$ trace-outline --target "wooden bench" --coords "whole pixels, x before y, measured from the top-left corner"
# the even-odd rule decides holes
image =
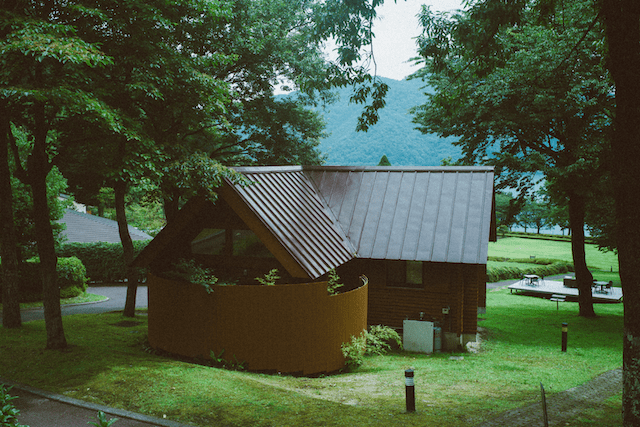
[[[566,295],[557,294],[553,294],[550,299],[550,301],[555,301],[557,304],[557,310],[559,310],[559,302],[565,302],[566,300]]]

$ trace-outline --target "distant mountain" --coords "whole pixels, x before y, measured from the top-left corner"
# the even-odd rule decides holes
[[[320,150],[328,156],[327,165],[359,165],[366,166],[377,165],[383,155],[386,155],[393,166],[439,166],[442,159],[449,157],[456,159],[460,156],[460,149],[451,144],[456,138],[441,138],[436,135],[426,135],[416,130],[412,120],[413,116],[407,111],[411,108],[426,102],[424,84],[421,80],[406,80],[400,81],[383,78],[384,82],[389,85],[386,107],[380,112],[380,121],[367,132],[355,132],[357,120],[362,110],[362,105],[349,104],[350,88],[345,88],[339,91],[340,98],[337,102],[319,110],[326,117],[328,137],[320,142]]]

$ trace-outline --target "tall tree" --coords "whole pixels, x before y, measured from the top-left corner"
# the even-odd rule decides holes
[[[51,160],[56,127],[67,117],[73,115],[90,116],[94,120],[110,116],[110,112],[89,93],[84,90],[87,70],[108,62],[98,49],[78,38],[71,26],[59,22],[55,2],[9,1],[2,5],[5,33],[1,41],[0,58],[1,87],[0,96],[9,122],[27,132],[32,142],[26,165],[22,164],[17,147],[13,146],[16,167],[20,170],[33,195],[33,213],[43,287],[45,320],[47,335],[47,348],[58,349],[67,347],[62,323],[56,269],[57,259],[47,200],[47,190],[46,181],[52,166]],[[10,143],[14,143],[16,138],[10,138]]]
[[[21,319],[19,301],[19,268],[18,245],[13,215],[13,202],[9,161],[11,130],[5,103],[1,103],[0,108],[0,222],[2,229],[0,237],[0,253],[2,273],[2,299],[3,305],[2,318],[3,326],[7,328],[17,328],[21,326]]]
[[[418,42],[425,66],[418,74],[428,80],[434,90],[427,104],[415,109],[415,120],[425,132],[459,136],[464,158],[496,165],[500,180],[499,185],[530,190],[536,172],[541,171],[558,186],[568,199],[572,234],[572,250],[579,291],[580,315],[594,316],[591,291],[592,277],[586,265],[584,246],[585,209],[591,185],[599,179],[602,159],[609,147],[606,130],[610,123],[613,87],[607,72],[603,67],[602,28],[595,19],[591,2],[584,0],[562,5],[551,2],[505,2],[494,0],[473,1],[468,10],[451,18],[434,14],[426,8],[421,18],[425,32]]]
[[[612,139],[612,176],[615,192],[617,232],[617,243],[619,258],[619,268],[624,297],[623,372],[623,426],[628,427],[640,425],[640,224],[640,212],[637,208],[637,196],[640,192],[640,103],[640,17],[640,2],[632,0],[603,0],[598,3],[606,28],[606,39],[608,50],[608,66],[615,82],[616,111],[614,123],[614,135]]]

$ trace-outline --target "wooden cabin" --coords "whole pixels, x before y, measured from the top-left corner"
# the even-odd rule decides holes
[[[174,221],[168,224],[137,258],[134,265],[150,267],[152,272],[160,273],[177,258],[192,258],[214,269],[221,280],[244,284],[257,284],[256,278],[275,268],[281,277],[278,283],[300,283],[323,279],[330,269],[336,269],[347,290],[359,286],[358,277],[363,274],[369,278],[368,323],[401,328],[404,319],[436,321],[441,326],[446,347],[451,348],[475,340],[477,329],[477,313],[486,307],[486,266],[489,239],[495,239],[495,222],[493,169],[488,167],[373,167],[292,166],[288,167],[240,167],[234,169],[248,178],[250,185],[234,184],[228,181],[218,190],[219,198],[214,204],[204,199],[195,198],[187,202]]]

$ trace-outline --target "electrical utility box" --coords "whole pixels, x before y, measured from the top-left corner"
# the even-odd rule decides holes
[[[413,320],[403,320],[403,346],[406,351],[426,353],[432,353],[434,349],[434,322]]]

